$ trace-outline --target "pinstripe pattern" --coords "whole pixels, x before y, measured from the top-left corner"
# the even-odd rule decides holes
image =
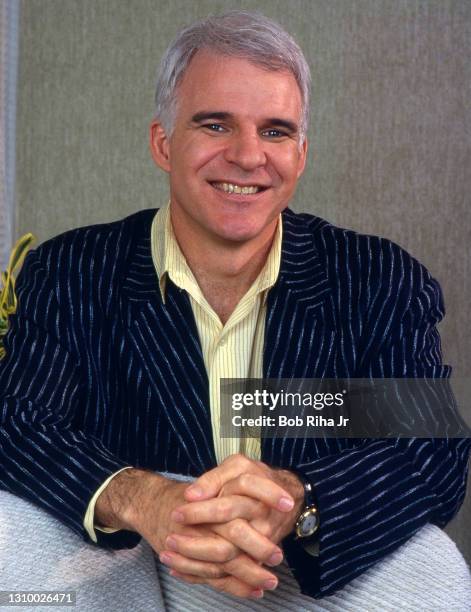
[[[150,228],[154,211],[143,211],[116,223],[75,230],[49,241],[28,256],[18,282],[19,308],[5,342],[7,356],[0,370],[1,423],[0,434],[0,485],[5,489],[40,504],[80,534],[86,506],[99,485],[118,468],[130,465],[197,476],[215,465],[208,396],[208,381],[191,306],[187,294],[168,281],[166,304],[162,303],[150,249]],[[423,267],[390,241],[339,229],[319,219],[286,211],[283,215],[283,245],[279,280],[268,296],[263,370],[266,377],[289,377],[449,376],[450,368],[441,364],[439,339],[435,326],[444,313],[439,287]],[[320,558],[310,557],[297,543],[286,541],[286,557],[305,593],[317,596],[332,592],[410,537],[428,520],[442,526],[455,514],[464,496],[469,440],[297,440],[276,438],[262,441],[262,460],[272,465],[301,470],[315,485],[321,515]],[[98,535],[100,543],[115,547],[132,546],[136,534],[121,532]]]

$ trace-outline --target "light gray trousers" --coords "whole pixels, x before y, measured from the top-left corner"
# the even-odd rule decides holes
[[[194,612],[266,610],[299,612],[305,610],[340,612],[432,611],[467,612],[471,611],[471,575],[465,561],[453,542],[443,531],[432,525],[425,526],[410,541],[332,596],[317,601],[300,595],[296,583],[285,566],[279,569],[280,585],[274,592],[267,592],[261,601],[242,601],[214,591],[208,587],[185,584],[170,577],[166,569],[156,562],[151,548],[143,541],[133,550],[107,551],[86,543],[78,536],[42,510],[8,493],[0,491],[0,590],[19,591],[77,591],[76,609],[85,612],[156,612],[171,611]],[[75,609],[70,607],[25,607],[16,609],[63,611]]]

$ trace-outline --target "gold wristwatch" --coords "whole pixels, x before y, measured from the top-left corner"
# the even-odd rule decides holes
[[[303,482],[305,497],[305,507],[296,522],[295,527],[295,539],[303,539],[312,538],[318,530],[319,526],[319,514],[317,506],[315,502],[314,494],[312,484],[302,475],[298,473],[298,475]]]

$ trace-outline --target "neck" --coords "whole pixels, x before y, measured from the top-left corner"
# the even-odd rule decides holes
[[[206,299],[218,315],[224,324],[241,299],[252,285],[262,269],[268,257],[277,227],[276,219],[263,235],[254,240],[236,243],[212,240],[206,236],[198,235],[195,231],[188,232],[186,227],[172,214],[172,224],[176,239]]]

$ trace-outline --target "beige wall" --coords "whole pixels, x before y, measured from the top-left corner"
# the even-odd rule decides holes
[[[219,9],[242,8],[256,9],[280,21],[302,43],[312,67],[314,84],[312,114],[310,162],[292,207],[320,215],[338,224],[393,239],[427,265],[444,289],[448,314],[441,328],[447,362],[455,365],[455,376],[468,377],[471,336],[468,313],[470,300],[471,188],[470,101],[471,87],[471,2],[464,0],[270,0],[256,2],[171,0],[23,0],[21,22],[17,173],[18,218],[17,233],[33,231],[41,241],[71,227],[118,218],[137,209],[158,206],[167,199],[166,178],[153,167],[147,148],[147,127],[153,111],[153,84],[157,62],[168,42],[182,25]],[[449,529],[471,561],[470,503]]]

